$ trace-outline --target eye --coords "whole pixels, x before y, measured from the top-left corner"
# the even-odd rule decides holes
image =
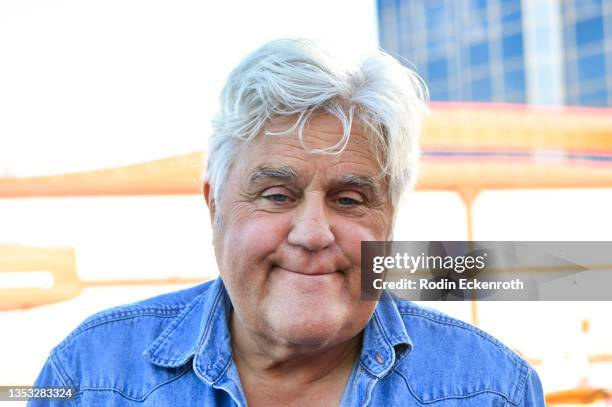
[[[362,200],[358,199],[348,196],[342,196],[337,199],[338,204],[339,204],[346,207],[355,206],[363,204]]]
[[[294,201],[293,196],[286,188],[277,186],[269,188],[263,191],[260,196],[265,200],[269,202],[274,205],[280,205],[284,206]]]
[[[265,195],[262,197],[273,202],[278,203],[284,203],[288,201],[289,197],[286,195],[278,193],[274,193],[274,194]]]

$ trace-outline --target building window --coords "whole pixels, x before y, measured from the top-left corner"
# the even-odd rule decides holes
[[[601,15],[589,19],[580,21],[576,23],[576,44],[579,46],[599,41],[603,39],[603,19]]]
[[[437,60],[429,61],[427,65],[427,77],[429,81],[434,81],[448,78],[448,59],[439,59]]]
[[[599,90],[591,93],[581,94],[579,98],[579,103],[584,106],[603,107],[607,106],[607,93],[605,89]]]
[[[483,43],[479,43],[469,46],[469,59],[472,66],[477,66],[484,65],[489,63],[489,50],[488,41]]]
[[[594,14],[592,13],[598,14],[602,13],[602,0],[576,0],[573,2],[576,14]]]
[[[471,13],[481,13],[486,14],[487,2],[487,0],[471,0],[469,3],[470,10],[468,11]]]
[[[505,73],[504,78],[505,84],[505,88],[508,93],[519,91],[524,92],[525,90],[525,74],[523,68],[511,71]]]
[[[581,58],[578,61],[579,81],[582,83],[605,77],[606,70],[605,67],[605,56],[601,53],[590,56]]]
[[[434,86],[430,88],[430,99],[436,101],[445,101],[449,100],[449,91],[448,87],[444,86]]]
[[[517,34],[511,35],[503,38],[502,43],[503,55],[504,59],[510,59],[514,57],[521,56],[523,55],[523,41],[522,32]]]
[[[513,26],[520,25],[516,28],[520,28],[521,12],[521,4],[520,0],[511,0],[507,1],[502,1],[501,8],[501,15],[504,26]]]
[[[448,24],[450,7],[446,4],[446,8],[444,2],[440,0],[430,0],[425,3],[425,16],[428,29],[433,32],[437,30],[444,29],[446,24]]]

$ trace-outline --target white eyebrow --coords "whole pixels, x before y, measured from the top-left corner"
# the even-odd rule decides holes
[[[372,177],[368,176],[355,175],[349,174],[350,175],[345,175],[341,177],[339,183],[343,185],[359,187],[365,187],[370,189],[374,194],[378,195],[380,191],[379,185]]]
[[[250,174],[249,178],[249,182],[252,183],[257,182],[263,179],[279,179],[288,180],[297,179],[298,175],[296,171],[292,168],[288,166],[279,167],[279,168],[268,167],[262,166],[264,167],[258,167]]]

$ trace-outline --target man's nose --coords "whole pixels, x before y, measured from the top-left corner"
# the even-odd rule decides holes
[[[300,246],[310,251],[314,251],[323,249],[331,245],[334,241],[335,237],[331,229],[324,197],[313,196],[304,199],[296,210],[291,230],[288,236],[288,242],[293,245]]]

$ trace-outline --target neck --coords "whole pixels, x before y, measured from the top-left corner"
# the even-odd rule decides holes
[[[336,394],[338,401],[355,360],[359,357],[361,346],[361,334],[342,343],[329,346],[321,345],[296,346],[288,344],[273,343],[268,339],[249,334],[247,330],[233,313],[231,319],[232,341],[233,354],[245,392],[249,398],[249,390],[253,390],[259,394],[265,394],[267,389],[274,393],[275,397],[287,401],[296,397],[304,397],[305,392],[319,388],[337,387]]]

